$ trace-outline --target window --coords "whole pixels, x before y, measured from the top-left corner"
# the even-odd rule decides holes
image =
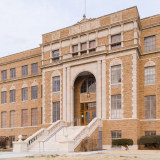
[[[156,71],[155,66],[151,66],[149,67],[145,67],[145,85],[148,85],[153,84],[151,85],[155,84],[156,78],[156,73],[155,69]]]
[[[5,111],[3,112],[1,112],[1,128],[6,128],[7,126],[7,122],[6,124],[7,120],[7,112]]]
[[[145,119],[156,119],[156,96],[146,96],[145,99]]]
[[[95,48],[96,46],[96,41],[94,40],[92,41],[90,41],[89,44],[89,48]]]
[[[52,51],[52,57],[56,57],[59,56],[59,50],[54,50],[56,51]]]
[[[32,86],[32,100],[39,98],[38,97],[38,87],[36,86]]]
[[[118,35],[112,35],[111,38],[111,43],[114,43],[121,42],[121,34],[116,34]]]
[[[1,103],[3,104],[7,103],[7,93],[8,92],[4,91],[2,92],[1,93]]]
[[[87,48],[87,43],[85,42],[86,43],[81,43],[81,50],[86,50]]]
[[[7,78],[7,70],[3,70],[2,72],[1,70],[2,80],[6,80]]]
[[[52,57],[55,59],[52,59],[52,62],[58,62],[59,60],[59,50],[54,50],[56,51],[52,51]],[[55,58],[56,57],[58,58]]]
[[[32,122],[32,126],[37,126],[38,125],[37,118],[38,118],[37,115],[37,108],[32,108],[31,110]]]
[[[96,103],[88,103],[86,104],[87,110],[91,110],[96,109]]]
[[[111,49],[112,49],[120,48],[121,46],[121,34],[119,34],[111,36],[111,43],[117,43],[112,45],[111,44]]]
[[[10,111],[10,125],[11,129],[13,127],[15,127],[15,111]]]
[[[122,118],[122,114],[121,101],[121,95],[112,95],[111,98],[111,118],[114,119],[121,119]]]
[[[24,76],[28,75],[28,65],[24,65],[26,66],[22,66],[22,76]]]
[[[154,36],[146,37],[144,39],[144,51],[154,50],[155,48],[155,34]]]
[[[113,140],[117,139],[121,139],[121,131],[111,131],[111,145],[112,147],[116,147],[118,146],[113,146],[112,143]]]
[[[53,102],[53,122],[57,122],[55,121],[60,120],[60,102]]]
[[[10,101],[11,103],[15,102],[15,98],[16,94],[15,96],[16,92],[15,94],[15,88],[14,90],[10,90]]]
[[[10,70],[10,77],[11,79],[16,77],[16,70],[17,69],[13,68],[11,69]]]
[[[32,66],[32,74],[34,74],[38,73],[38,63],[33,63]]]
[[[93,77],[89,77],[91,78],[87,78],[82,84],[81,89],[81,93],[92,92],[96,92],[96,79]]]
[[[78,55],[78,53],[76,53],[72,54],[73,57],[77,57]]]
[[[73,45],[72,48],[72,52],[78,52],[78,43],[77,45]]]
[[[22,127],[24,127],[28,125],[28,110],[27,109],[23,109],[22,112]]]
[[[55,92],[59,92],[60,90],[60,76],[56,76],[58,77],[54,77],[52,78],[53,84],[52,83],[53,87],[52,85],[52,91]]]
[[[22,88],[22,101],[24,101],[28,100],[28,88],[26,87],[27,88]]]
[[[114,84],[121,83],[121,65],[117,65],[115,66],[111,66],[111,84]]]
[[[24,127],[28,125],[28,110],[26,109],[22,109],[22,127]]]
[[[145,131],[145,136],[151,136],[156,135],[156,131]]]

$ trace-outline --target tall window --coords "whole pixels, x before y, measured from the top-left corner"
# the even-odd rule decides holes
[[[1,94],[1,103],[3,104],[7,103],[7,91],[2,91]]]
[[[151,136],[156,135],[156,131],[145,131],[145,136]]]
[[[122,47],[121,46],[121,34],[119,34],[111,36],[111,43],[115,43],[112,45],[111,44],[111,49],[114,49]]]
[[[27,109],[23,109],[22,112],[22,127],[29,125],[28,124],[28,110]]]
[[[91,78],[87,78],[83,83],[81,87],[81,93],[92,92],[96,92],[96,79],[93,77],[89,77]]]
[[[16,77],[16,68],[12,68],[11,70],[10,68],[10,77],[11,79]]]
[[[144,51],[154,50],[155,48],[155,35],[153,36],[145,37],[144,40]]]
[[[6,80],[7,78],[7,70],[3,70],[2,72],[1,70],[2,80]]]
[[[145,99],[145,119],[156,119],[156,96],[146,96]]]
[[[11,103],[15,102],[15,99],[16,95],[15,88],[14,90],[10,90],[10,101]]]
[[[33,63],[32,66],[32,74],[34,74],[38,73],[38,63]]]
[[[60,102],[53,102],[53,122],[57,122],[55,121],[60,120]]]
[[[28,88],[26,87],[27,88],[22,88],[22,101],[24,101],[28,100]]]
[[[121,83],[121,65],[115,65],[117,66],[112,66],[111,69],[111,84],[114,84]]]
[[[87,43],[85,42],[86,43],[81,43],[81,48],[82,52],[81,50],[81,55],[87,54]]]
[[[121,95],[112,95],[111,98],[111,118],[114,119],[121,119],[122,118],[122,114],[121,101]]]
[[[145,85],[155,84],[156,78],[156,70],[155,66],[151,66],[149,67],[145,67]]]
[[[37,118],[38,120],[37,112],[37,108],[32,108],[31,110],[32,122],[32,126],[37,126],[38,125]]]
[[[78,52],[78,43],[77,45],[73,45],[72,48],[72,52]]]
[[[117,147],[115,146],[112,145],[112,141],[116,139],[121,139],[121,131],[119,130],[117,131],[111,131],[111,146],[113,147]]]
[[[10,111],[10,127],[15,127],[15,111]]]
[[[24,76],[28,75],[28,65],[24,65],[26,66],[22,66],[22,76]]]
[[[60,76],[55,76],[57,77],[53,77],[52,80],[53,84],[52,85],[52,91],[55,92],[59,92],[60,90]]]
[[[39,98],[38,97],[38,86],[32,86],[32,100]]]
[[[7,126],[7,112],[5,111],[3,112],[1,112],[1,128],[6,128]]]

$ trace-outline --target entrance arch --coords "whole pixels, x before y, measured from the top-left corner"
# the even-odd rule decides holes
[[[74,106],[74,119],[77,118],[81,118],[81,125],[86,125],[90,123],[96,116],[96,77],[90,72],[86,71],[79,73],[74,82]]]

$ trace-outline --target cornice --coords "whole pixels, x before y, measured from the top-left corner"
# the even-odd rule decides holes
[[[101,31],[99,30],[107,29],[118,26],[122,24],[123,24],[135,21],[139,19],[139,17],[135,16],[137,17],[135,17],[128,19],[127,19],[114,23],[103,26],[93,29],[88,30],[86,31],[71,35],[57,39],[50,41],[40,44],[41,47],[49,45],[53,43],[56,43],[62,41],[67,40],[74,37],[81,35],[88,34],[92,32]]]
[[[17,59],[10,61],[2,63],[0,63],[0,67],[1,66],[13,63],[21,61],[28,59],[29,59],[41,56],[43,54],[39,53],[31,56],[28,56],[23,58]]]
[[[69,62],[81,60],[82,59],[94,57],[102,55],[108,55],[117,53],[129,50],[135,49],[139,48],[141,46],[135,45],[131,45],[133,46],[129,46],[118,48],[119,49],[109,50],[105,50],[92,53],[91,53],[84,55],[83,55],[76,57],[69,58],[64,60],[60,60],[59,62],[55,63],[51,63],[40,66],[41,70],[42,69],[55,66],[60,65],[62,65]],[[140,53],[140,50],[138,49],[139,51]]]
[[[13,79],[9,79],[4,81],[0,81],[0,84],[11,82],[12,82],[25,79],[31,78],[35,77],[42,76],[42,73],[37,73],[39,74],[27,75],[29,76],[20,77]]]
[[[160,48],[158,48],[158,49],[150,51],[144,52],[143,53],[141,56],[143,56],[151,54],[160,53]]]
[[[155,27],[160,26],[160,22],[156,23],[142,27],[142,31],[143,30]]]

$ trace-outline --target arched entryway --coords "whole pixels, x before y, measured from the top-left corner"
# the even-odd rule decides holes
[[[96,116],[96,79],[94,75],[90,72],[85,71],[85,72],[80,73],[77,77],[74,84],[74,119],[77,118],[81,118],[81,125],[86,125],[90,123]]]

